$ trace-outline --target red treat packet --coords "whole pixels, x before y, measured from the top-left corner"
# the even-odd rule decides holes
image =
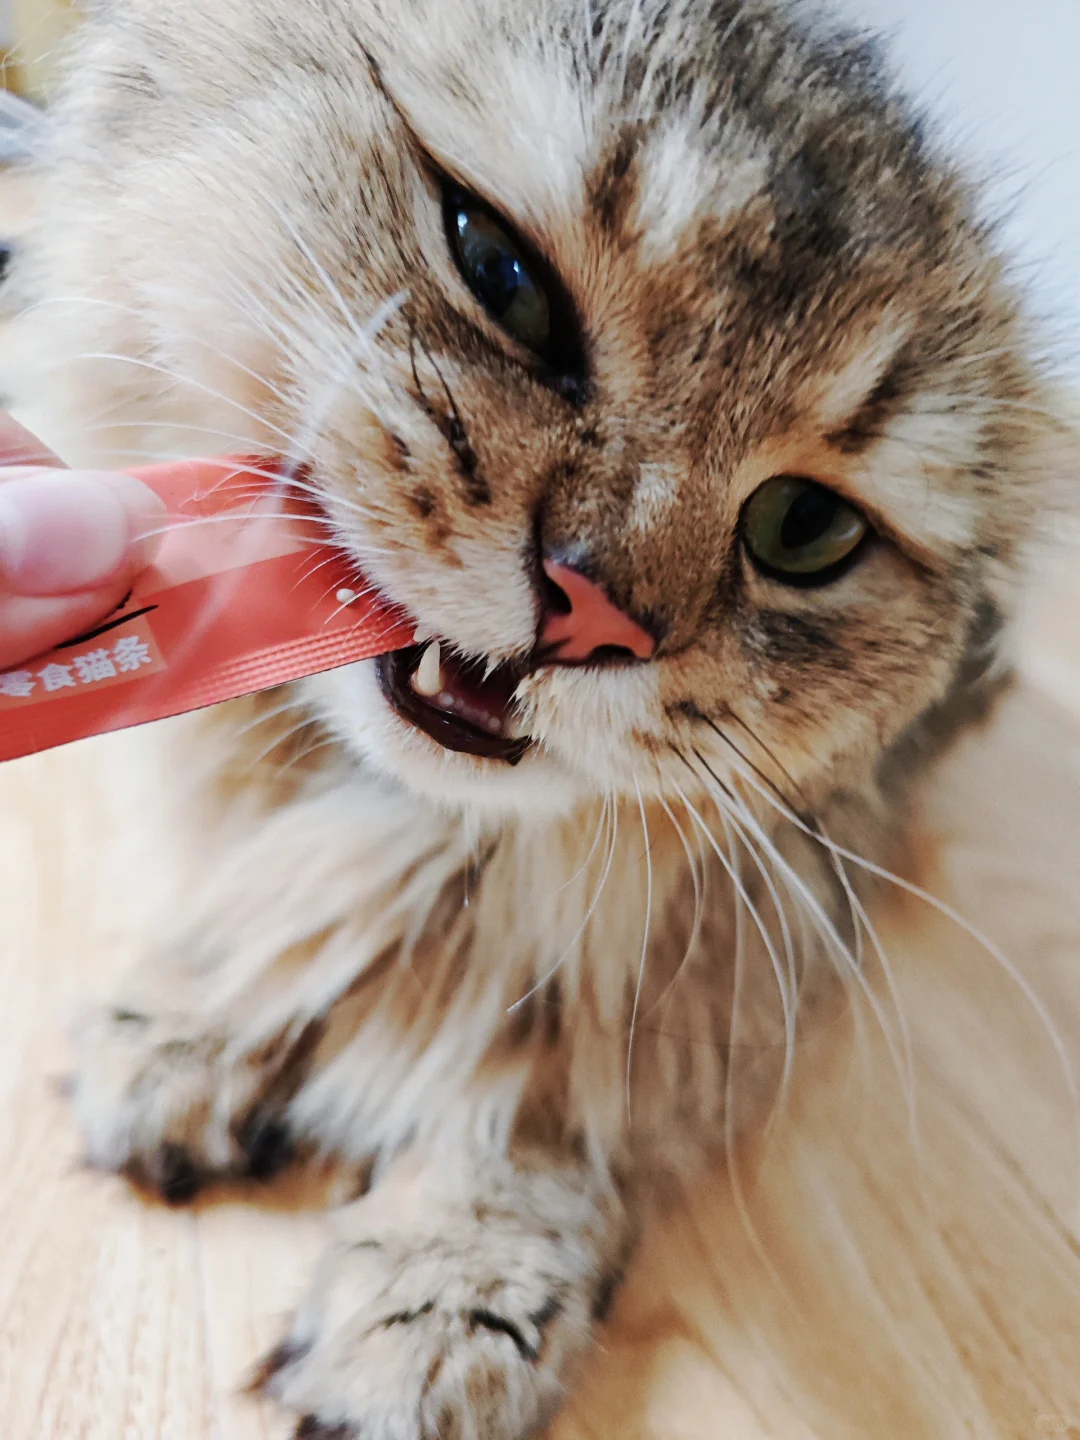
[[[416,626],[370,588],[347,556],[327,544],[316,510],[291,496],[268,460],[230,458],[177,462],[133,471],[167,503],[169,528],[154,566],[139,576],[123,606],[88,633],[28,663],[0,673],[0,761],[35,753],[83,738],[168,717],[260,691],[412,644]]]

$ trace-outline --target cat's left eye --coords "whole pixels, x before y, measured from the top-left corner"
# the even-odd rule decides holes
[[[518,342],[539,356],[546,356],[552,345],[552,301],[537,266],[525,255],[523,246],[480,202],[454,188],[448,188],[445,198],[446,225],[455,261],[467,285],[491,317]]]
[[[743,511],[743,540],[758,569],[769,577],[791,585],[820,585],[839,578],[854,560],[872,529],[863,515],[832,490],[812,480],[793,476],[780,476],[769,481],[754,494]]]

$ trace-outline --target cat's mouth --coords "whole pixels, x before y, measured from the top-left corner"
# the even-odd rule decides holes
[[[386,653],[376,663],[382,694],[398,716],[450,751],[517,765],[533,743],[521,730],[512,699],[526,672],[522,666],[502,665],[493,669],[482,661],[462,660],[437,640]]]

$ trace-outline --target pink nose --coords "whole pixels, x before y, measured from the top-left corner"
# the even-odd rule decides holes
[[[642,660],[649,660],[655,652],[655,640],[648,632],[613,604],[602,588],[569,566],[553,561],[546,561],[543,567],[548,578],[562,593],[570,609],[561,612],[552,611],[545,620],[540,635],[541,648],[551,660],[565,663],[586,662],[601,650],[611,648],[623,650]]]

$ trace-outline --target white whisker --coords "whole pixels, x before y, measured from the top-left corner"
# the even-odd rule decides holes
[[[534,986],[508,1008],[507,1013],[512,1015],[540,991],[544,989],[559,972],[585,932],[600,902],[612,869],[616,852],[618,820],[618,808],[609,794],[604,801],[604,815],[610,814],[611,819],[609,844],[604,869],[594,896],[579,927],[555,964]]]
[[[788,1076],[794,1048],[794,1016],[792,1004],[786,988],[786,979],[774,941],[757,906],[751,896],[742,877],[736,853],[732,848],[734,837],[729,824],[729,813],[722,799],[710,794],[717,804],[729,846],[728,854],[724,855],[714,834],[699,811],[677,782],[674,790],[732,882],[736,897],[735,920],[738,928],[743,911],[750,916],[761,939],[770,960],[780,995],[784,1022],[785,1043],[784,1084]],[[745,936],[736,935],[736,970],[745,963]],[[696,774],[690,766],[691,774]]]
[[[639,783],[635,777],[634,781],[645,846],[646,870],[646,905],[641,958],[634,999],[627,1050],[626,1094],[627,1104],[627,1121],[630,1122],[632,1104],[631,1091],[633,1042],[644,981],[651,927],[653,899],[653,869],[649,831],[644,803]]]

